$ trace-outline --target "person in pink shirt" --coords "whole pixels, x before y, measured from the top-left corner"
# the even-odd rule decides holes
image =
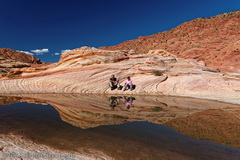
[[[125,80],[124,90],[122,91],[124,91],[128,88],[132,91],[133,90],[133,86],[131,78],[128,76],[126,82]]]

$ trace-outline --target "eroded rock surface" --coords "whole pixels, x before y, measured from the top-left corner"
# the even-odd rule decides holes
[[[240,103],[240,86],[240,75],[221,72],[204,66],[196,60],[179,58],[169,52],[162,50],[154,50],[150,51],[146,54],[138,54],[133,51],[112,51],[104,50],[88,47],[84,47],[64,53],[59,62],[39,69],[32,70],[29,68],[19,70],[22,72],[21,77],[18,77],[4,80],[0,80],[0,93],[73,93],[112,94],[167,95],[184,96],[201,98],[214,99],[236,103]],[[112,74],[116,75],[122,85],[124,85],[124,82],[127,76],[131,76],[133,82],[136,86],[136,89],[132,91],[112,90],[108,87],[109,79]]]
[[[227,72],[240,73],[240,31],[239,27],[240,23],[240,11],[236,11],[218,15],[213,17],[206,18],[202,17],[182,24],[173,29],[148,36],[138,37],[137,39],[126,41],[115,46],[105,47],[101,47],[101,49],[116,50],[130,50],[132,49],[139,53],[146,54],[148,50],[157,49],[164,49],[180,57],[185,58],[189,58],[203,61],[207,66]]]
[[[31,55],[18,51],[6,48],[0,48],[0,78],[5,78],[10,77],[8,78],[17,77],[23,72],[19,71],[22,69],[20,68],[24,68],[36,65],[38,66],[43,63],[38,59]]]

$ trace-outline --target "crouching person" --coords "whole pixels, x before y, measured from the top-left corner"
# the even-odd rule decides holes
[[[134,88],[134,84],[133,86],[132,81],[130,77],[128,76],[126,81],[125,82],[124,88],[123,91],[127,90],[125,89],[130,89],[132,91]]]

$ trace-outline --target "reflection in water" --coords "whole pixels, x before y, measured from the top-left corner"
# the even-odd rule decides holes
[[[1,127],[0,134],[7,134],[11,132],[18,134],[23,134],[30,138],[35,142],[51,146],[60,149],[87,153],[92,153],[101,152],[117,159],[165,159],[169,158],[188,159],[193,159],[197,157],[199,159],[235,159],[240,156],[239,149],[232,148],[215,144],[208,141],[199,141],[182,135],[167,127],[162,126],[158,124],[161,124],[169,126],[185,134],[195,138],[208,140],[236,147],[240,147],[240,139],[238,138],[240,134],[240,107],[236,105],[212,101],[173,97],[136,96],[132,97],[92,95],[71,95],[67,94],[61,95],[50,94],[44,95],[39,94],[37,95],[22,95],[0,98],[0,103],[4,106],[0,106],[0,123]],[[32,103],[47,103],[54,107],[22,103],[18,103],[7,106],[4,105],[21,101]],[[126,103],[130,103],[133,107],[127,108]],[[109,106],[114,106],[114,109],[109,109]],[[144,122],[131,122],[133,121],[146,121]]]
[[[112,96],[109,98],[109,103],[112,110],[114,110],[114,109],[118,104],[119,106],[120,101],[121,100],[119,99],[123,97],[118,97]]]
[[[132,104],[135,99],[135,98],[131,96],[132,97],[120,96],[111,96],[109,99],[109,104],[111,109],[114,110],[114,108],[118,106],[120,103],[122,98],[123,100],[124,98],[124,103],[127,108],[127,109],[131,109],[129,108],[132,107]]]
[[[131,109],[129,108],[132,107],[133,100],[135,100],[135,98],[133,97],[128,97],[124,96],[125,103],[125,107],[126,105],[127,109]]]

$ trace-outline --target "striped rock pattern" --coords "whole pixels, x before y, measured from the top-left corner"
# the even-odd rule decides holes
[[[0,93],[78,93],[101,94],[121,94],[144,95],[168,95],[194,97],[201,98],[212,99],[236,103],[240,103],[240,75],[220,72],[202,65],[195,60],[185,59],[179,58],[163,50],[150,51],[146,54],[138,54],[133,51],[110,51],[87,47],[82,47],[63,54],[59,62],[50,66],[44,70],[39,70],[35,69],[32,73],[28,71],[32,68],[22,69],[22,77],[0,80]],[[136,89],[132,91],[112,90],[108,87],[109,79],[112,74],[115,74],[123,86],[127,76],[131,76],[133,82],[136,86]],[[156,72],[160,74],[157,76]]]

